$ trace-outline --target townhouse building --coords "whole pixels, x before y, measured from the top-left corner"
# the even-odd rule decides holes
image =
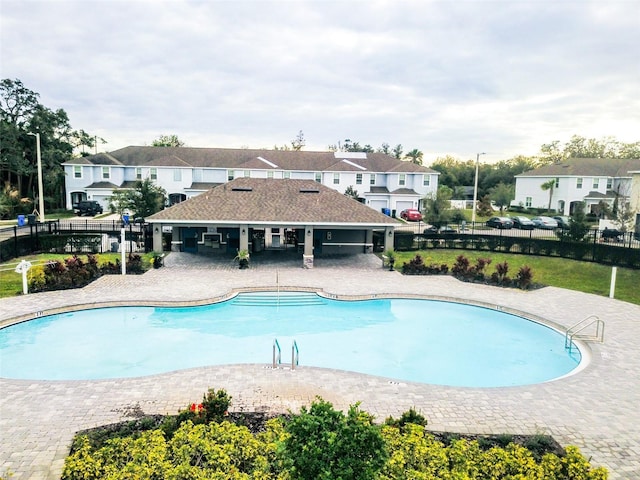
[[[167,192],[167,207],[204,193],[214,187],[239,178],[288,179],[311,180],[343,193],[350,187],[358,193],[359,200],[370,208],[390,214],[409,208],[420,208],[421,199],[437,191],[439,173],[432,169],[397,159],[381,153],[284,151],[259,149],[240,149],[130,146],[119,150],[73,159],[63,164],[65,170],[66,206],[69,210],[81,200],[97,200],[108,211],[111,196],[116,189],[134,188],[137,181],[148,178]]]
[[[612,208],[617,198],[619,205],[626,204],[637,213],[640,205],[640,159],[601,159],[571,158],[560,163],[543,166],[516,176],[515,198],[510,204],[527,208],[547,208],[551,200],[551,209],[562,215],[571,215],[577,202],[585,202],[587,213],[596,213],[601,202]],[[553,189],[543,190],[542,185],[553,180]]]

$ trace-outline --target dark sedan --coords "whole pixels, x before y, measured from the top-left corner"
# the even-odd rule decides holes
[[[486,223],[487,226],[500,229],[509,229],[513,228],[514,224],[510,218],[506,217],[499,217],[491,217]]]
[[[523,216],[517,216],[512,218],[513,223],[513,227],[516,228],[524,230],[532,230],[534,229],[534,225],[532,221],[528,218]]]

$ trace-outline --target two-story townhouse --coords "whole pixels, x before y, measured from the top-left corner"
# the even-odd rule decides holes
[[[629,202],[632,197],[632,171],[640,169],[640,159],[596,159],[572,158],[560,163],[546,165],[516,176],[515,198],[510,204],[527,208],[548,208],[550,200],[552,210],[564,215],[572,215],[576,202],[585,202],[587,212],[594,211],[597,205],[602,202],[612,206],[616,198],[624,202]],[[544,190],[542,186],[553,180],[553,188]]]
[[[241,177],[258,178],[313,180],[343,193],[351,186],[363,203],[374,209],[391,213],[407,208],[419,208],[422,197],[437,191],[439,172],[380,153],[350,152],[321,152],[175,147],[139,147],[131,146],[112,152],[74,159],[64,164],[68,209],[81,200],[98,200],[106,210],[113,190],[133,187],[136,181],[148,178],[167,191],[169,206],[205,192],[213,187]]]

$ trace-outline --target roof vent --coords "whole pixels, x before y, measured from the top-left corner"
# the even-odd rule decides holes
[[[339,159],[367,159],[367,152],[334,152],[334,158]]]
[[[300,193],[319,193],[320,191],[319,189],[315,188],[301,188],[300,191]]]
[[[250,187],[232,187],[232,191],[241,191],[248,192],[252,191],[252,188]]]

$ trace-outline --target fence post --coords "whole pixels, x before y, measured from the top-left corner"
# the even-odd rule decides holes
[[[612,269],[610,287],[609,298],[614,298],[616,282],[617,271],[617,267],[613,265]]]

